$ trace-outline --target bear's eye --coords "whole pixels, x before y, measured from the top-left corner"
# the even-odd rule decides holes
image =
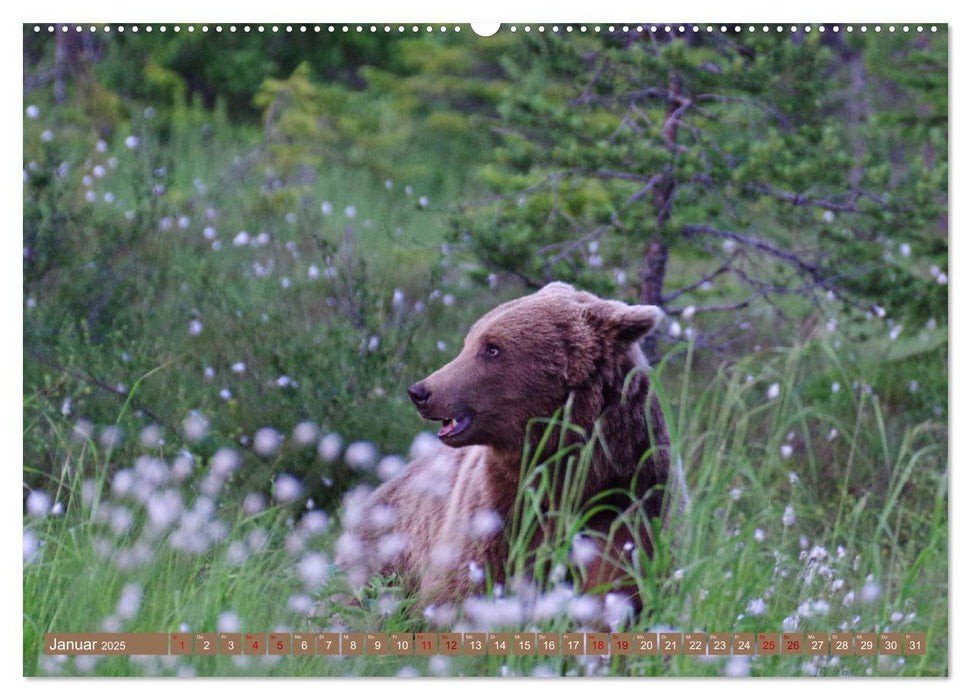
[[[499,347],[491,344],[487,344],[484,348],[483,352],[486,357],[494,358],[500,356],[500,351]]]

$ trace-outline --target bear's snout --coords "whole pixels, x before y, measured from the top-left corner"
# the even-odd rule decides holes
[[[420,407],[424,407],[427,403],[432,393],[420,382],[419,382],[408,388],[408,395],[416,406]]]

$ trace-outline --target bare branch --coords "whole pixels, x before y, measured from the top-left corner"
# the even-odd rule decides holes
[[[721,266],[712,272],[693,283],[683,287],[669,294],[664,296],[663,300],[665,304],[674,300],[686,293],[693,291],[710,282],[718,276],[732,270],[732,263],[737,255],[733,254],[729,259],[724,262]]]
[[[868,213],[856,207],[856,201],[859,197],[860,193],[854,193],[848,202],[843,203],[825,199],[813,198],[779,189],[760,183],[755,183],[748,187],[757,193],[774,197],[790,203],[796,206],[807,206],[842,212],[855,213]]]
[[[817,265],[811,263],[792,252],[784,250],[763,240],[730,231],[724,231],[708,226],[686,226],[681,230],[687,235],[702,234],[716,236],[737,241],[742,244],[756,248],[772,256],[786,261],[809,274],[815,279],[820,280],[821,276]]]
[[[754,100],[732,96],[707,93],[696,95],[694,100],[700,102],[710,101],[738,103],[753,106],[763,111],[771,116],[781,125],[787,129],[791,129],[793,125],[787,117],[770,105]]]

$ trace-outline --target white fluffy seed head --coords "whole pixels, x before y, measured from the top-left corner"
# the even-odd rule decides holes
[[[194,410],[185,420],[183,425],[187,438],[192,441],[199,441],[205,438],[209,430],[209,420]]]
[[[378,540],[376,554],[379,562],[383,564],[393,562],[404,551],[407,546],[407,538],[403,533],[394,532],[383,536]]]
[[[321,438],[318,444],[318,455],[327,462],[332,462],[340,457],[342,445],[342,439],[335,433],[329,433]]]
[[[317,438],[319,431],[318,427],[313,421],[303,421],[295,426],[292,436],[294,442],[300,446],[306,446],[312,444]]]
[[[359,469],[368,469],[374,466],[377,461],[378,456],[378,452],[376,448],[372,443],[366,442],[354,442],[348,446],[344,456],[345,461],[350,468]]]
[[[469,534],[474,538],[486,538],[496,534],[502,529],[502,519],[496,511],[486,509],[475,512],[470,521],[470,527]]]
[[[211,463],[212,472],[220,478],[226,478],[236,470],[240,464],[240,458],[237,452],[231,448],[224,447],[219,449],[213,456]]]
[[[595,560],[599,553],[599,548],[594,540],[588,537],[577,535],[573,541],[571,549],[571,558],[579,567],[584,568]]]
[[[143,592],[142,586],[137,583],[126,583],[122,590],[120,598],[116,607],[116,615],[122,620],[131,620],[136,616],[140,607]]]
[[[411,459],[418,459],[430,457],[440,451],[442,445],[437,438],[430,432],[420,432],[413,440],[410,447],[409,452]]]
[[[404,469],[406,465],[403,459],[396,455],[389,455],[381,459],[377,467],[377,476],[383,481],[388,481],[399,475]]]
[[[51,500],[49,496],[42,491],[37,490],[31,492],[26,499],[26,507],[29,515],[35,517],[42,517],[47,515],[51,508]]]
[[[142,429],[139,435],[139,440],[142,446],[147,448],[158,447],[162,436],[160,428],[155,425],[149,425]]]
[[[324,512],[320,510],[313,510],[306,513],[301,520],[300,525],[301,529],[309,534],[314,535],[326,533],[330,526],[329,516]]]
[[[253,443],[254,449],[260,456],[269,457],[275,455],[280,448],[281,438],[280,433],[273,428],[265,427],[256,431]]]
[[[266,505],[266,499],[262,494],[256,493],[250,493],[245,496],[242,505],[244,513],[249,516],[255,515],[265,509]]]
[[[303,487],[299,479],[291,475],[285,473],[279,475],[274,483],[273,494],[275,500],[282,502],[293,500],[300,497],[302,493]]]
[[[315,552],[307,554],[298,561],[297,566],[297,574],[300,579],[308,589],[312,589],[324,583],[328,577],[330,565],[329,559],[323,553]]]

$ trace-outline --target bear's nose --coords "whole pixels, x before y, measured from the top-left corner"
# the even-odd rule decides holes
[[[422,405],[426,403],[430,397],[430,393],[420,382],[409,387],[408,394],[412,401],[417,405]]]

